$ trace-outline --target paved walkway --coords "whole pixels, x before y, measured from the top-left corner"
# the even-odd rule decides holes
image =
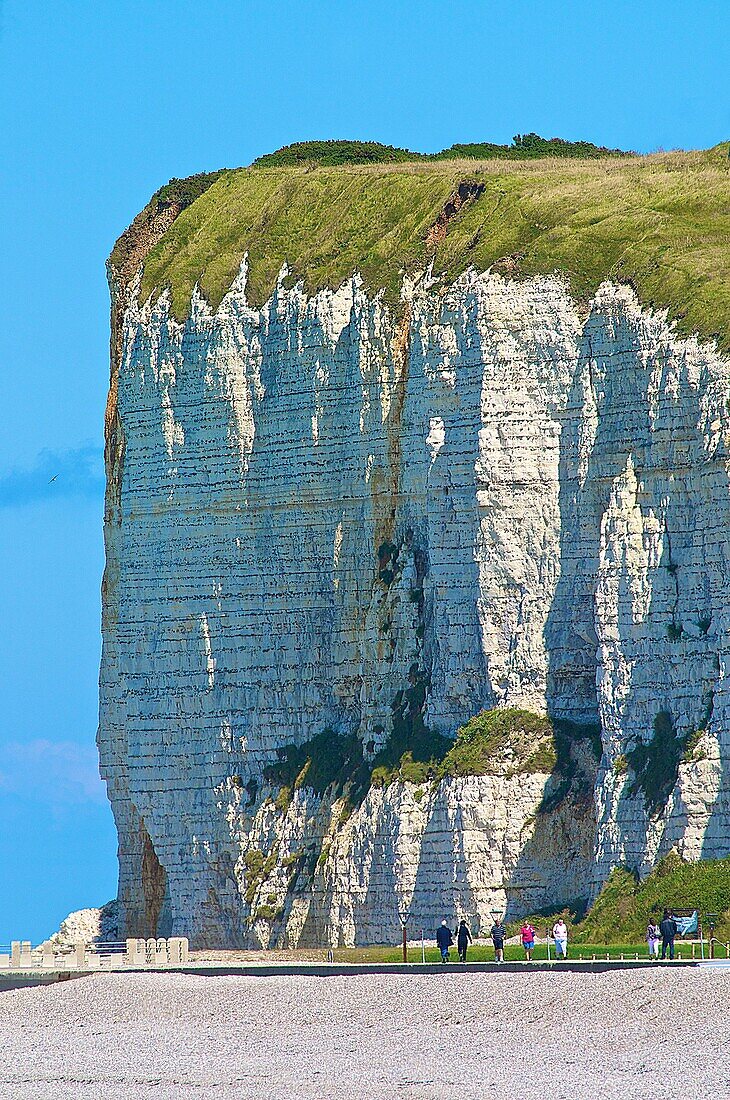
[[[141,974],[192,974],[204,977],[236,976],[241,977],[351,977],[361,975],[487,974],[537,972],[586,974],[622,970],[637,970],[659,966],[685,967],[714,966],[730,966],[730,960],[702,963],[697,960],[677,960],[665,963],[657,963],[647,959],[599,960],[536,961],[529,963],[525,961],[470,963],[372,963],[270,962],[259,961],[248,963],[200,963],[192,962],[184,967],[145,968],[125,968],[112,973]],[[99,970],[79,970],[39,970],[0,972],[0,990],[37,985],[44,985],[73,978],[88,977],[98,974]]]

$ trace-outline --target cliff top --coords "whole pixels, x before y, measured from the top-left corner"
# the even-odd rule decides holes
[[[248,167],[192,178],[196,182],[174,181],[159,191],[145,210],[176,202],[182,209],[146,257],[142,296],[171,287],[175,315],[185,317],[196,280],[215,307],[237,273],[244,252],[249,252],[249,300],[260,305],[273,291],[282,263],[287,262],[293,279],[303,279],[308,290],[337,286],[358,270],[371,293],[383,289],[390,302],[397,302],[403,271],[422,269],[433,258],[435,273],[444,273],[444,285],[471,265],[515,277],[560,271],[579,299],[587,300],[605,278],[633,284],[644,304],[668,309],[680,332],[716,339],[724,349],[730,347],[730,165],[727,142],[710,150],[636,156],[603,149],[589,155],[533,156],[492,154],[488,159],[453,158],[453,149],[429,158],[405,159],[394,149],[395,159],[363,163],[327,164],[300,157],[293,145]],[[112,252],[111,263],[119,268],[128,254],[128,230]]]
[[[515,135],[511,146],[486,142],[457,144],[436,153],[423,153],[373,142],[338,140],[312,141],[293,143],[256,159],[253,163],[253,167],[275,167],[308,164],[329,165],[431,161],[462,159],[533,159],[547,156],[592,158],[610,156],[627,156],[633,154],[617,149],[609,149],[586,141],[572,142],[557,138],[546,139],[534,133]]]

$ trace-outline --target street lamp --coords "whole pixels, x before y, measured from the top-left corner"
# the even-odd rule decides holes
[[[399,908],[399,918],[402,928],[402,954],[403,962],[407,964],[407,925],[410,914],[409,910],[406,908]]]
[[[706,916],[708,922],[710,939],[709,945],[710,947],[710,958],[714,960],[715,954],[715,937],[714,935],[718,913],[707,913]]]

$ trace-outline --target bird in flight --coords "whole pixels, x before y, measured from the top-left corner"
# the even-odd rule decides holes
[[[58,475],[55,475],[50,479],[49,484],[53,482],[57,479]]]

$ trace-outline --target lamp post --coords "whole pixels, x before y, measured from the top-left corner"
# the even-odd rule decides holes
[[[402,961],[407,964],[407,925],[410,914],[408,909],[399,909],[399,917],[402,928]]]
[[[714,913],[706,913],[709,929],[709,937],[710,958],[714,960],[715,954],[715,937],[714,935],[718,914]]]

